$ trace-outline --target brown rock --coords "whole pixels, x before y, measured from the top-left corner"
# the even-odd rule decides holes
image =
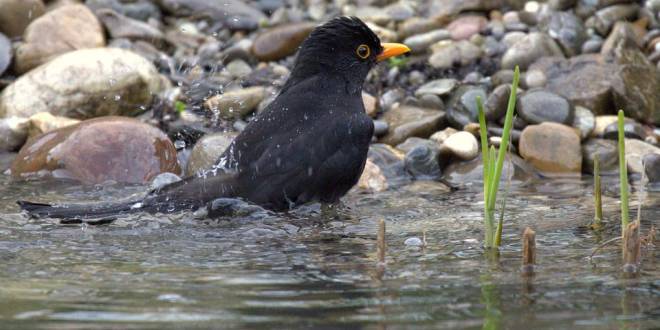
[[[20,73],[26,72],[40,65],[61,54],[79,49],[101,47],[105,46],[105,40],[103,28],[93,13],[85,5],[72,5],[61,7],[50,12],[37,19],[29,25],[24,34],[24,43],[20,45],[16,51],[15,70]]]
[[[78,124],[66,127],[32,138],[25,144],[12,164],[11,173],[14,178],[24,178],[48,176],[78,180],[87,183],[100,183],[110,180],[125,183],[146,183],[159,174],[165,172],[180,174],[175,147],[165,134],[158,129],[134,119],[119,117],[103,117],[85,121]]]
[[[392,145],[396,145],[403,142],[408,138],[413,136],[427,138],[439,129],[445,118],[445,113],[441,111],[427,109],[410,106],[400,106],[387,111],[383,118],[388,124],[390,128],[388,134],[382,138],[381,142]]]
[[[300,45],[317,25],[314,23],[294,23],[277,27],[260,34],[255,40],[252,47],[252,52],[260,61],[273,61],[281,59],[295,53]]]
[[[572,128],[561,124],[548,122],[537,125],[533,125],[527,126],[523,131],[519,143],[519,148],[521,156],[546,175],[578,175],[581,173],[582,157],[579,134]]]
[[[0,31],[10,37],[16,37],[21,36],[26,28],[32,21],[45,13],[45,8],[44,3],[40,0],[0,0]]]

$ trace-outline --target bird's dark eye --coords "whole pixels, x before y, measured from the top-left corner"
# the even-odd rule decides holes
[[[367,59],[370,55],[370,50],[369,46],[365,45],[366,44],[362,44],[356,48],[356,54],[362,59]]]

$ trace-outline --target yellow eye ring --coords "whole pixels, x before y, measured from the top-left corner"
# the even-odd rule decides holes
[[[366,59],[370,56],[371,52],[369,46],[365,45],[367,44],[362,44],[357,47],[356,52],[357,56],[361,58],[362,59]]]

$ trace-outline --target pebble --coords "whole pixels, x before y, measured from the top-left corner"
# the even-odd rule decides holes
[[[406,105],[396,107],[386,112],[383,118],[388,124],[390,128],[388,134],[381,138],[381,142],[392,145],[396,145],[404,141],[408,138],[413,136],[420,137],[428,137],[439,128],[445,117],[445,113],[441,111],[415,107]]]
[[[24,31],[31,22],[45,13],[46,9],[42,0],[0,0],[0,32],[11,38],[22,36]]]
[[[478,143],[476,138],[473,134],[463,131],[451,135],[443,142],[442,147],[447,149],[449,151],[455,156],[463,160],[469,160],[473,159],[478,155],[479,151]]]
[[[452,92],[459,82],[456,79],[446,78],[444,79],[439,79],[431,81],[425,84],[418,88],[415,92],[415,96],[419,97],[425,94],[432,94],[440,96],[446,95]]]
[[[207,111],[226,119],[236,119],[244,117],[254,111],[259,104],[267,95],[265,87],[259,86],[250,87],[226,92],[223,94],[214,96],[208,99],[204,104]]]
[[[512,69],[517,65],[523,70],[527,69],[530,65],[540,57],[549,56],[563,56],[563,53],[554,40],[544,33],[536,32],[532,32],[515,42],[504,54],[501,61],[501,67],[504,69]]]
[[[445,29],[439,29],[435,30],[421,34],[413,35],[405,39],[403,43],[409,47],[413,53],[422,53],[428,51],[430,46],[438,41],[450,39],[451,35],[449,31]]]
[[[555,122],[565,124],[572,124],[574,116],[574,109],[568,101],[560,96],[542,89],[525,92],[519,99],[516,106],[516,110],[522,119],[531,124],[538,124],[544,122]]]
[[[482,56],[483,50],[479,47],[466,40],[455,42],[447,40],[443,40],[433,45],[432,48],[433,54],[429,57],[428,62],[433,68],[446,69],[452,68],[456,63],[465,66],[471,64]]]
[[[588,109],[580,106],[574,106],[575,111],[572,126],[576,128],[580,131],[580,135],[582,140],[586,140],[592,133],[595,127],[595,117],[592,112]]]
[[[455,19],[447,26],[447,30],[448,30],[453,40],[466,40],[478,33],[485,28],[488,22],[486,18],[482,16],[472,15],[464,15],[466,16],[461,16]]]
[[[260,34],[254,41],[251,50],[255,57],[261,61],[273,61],[281,59],[295,53],[299,47],[316,25],[315,23],[295,23],[276,27]]]
[[[24,144],[27,139],[28,135],[29,119],[26,118],[11,117],[0,119],[0,151],[6,152],[9,151],[16,151]]]
[[[404,245],[408,246],[417,247],[421,247],[425,245],[422,239],[421,239],[417,237],[409,237],[404,241]]]
[[[23,37],[24,43],[20,44],[16,51],[15,70],[20,73],[24,73],[56,57],[61,54],[80,49],[100,47],[105,46],[105,39],[103,27],[94,14],[84,5],[78,4],[60,7],[38,18],[27,27]]]
[[[450,101],[447,113],[447,119],[452,126],[460,128],[471,122],[478,122],[478,110],[476,101],[476,97],[480,97],[482,101],[486,99],[486,93],[485,88],[467,85],[461,86],[454,92]]]

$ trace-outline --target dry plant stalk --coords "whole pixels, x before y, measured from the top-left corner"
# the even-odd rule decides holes
[[[382,218],[379,222],[377,238],[377,255],[379,263],[384,264],[385,262],[386,247],[385,234],[385,222]]]
[[[536,262],[536,253],[535,232],[530,227],[526,227],[524,231],[522,236],[523,246],[522,265],[521,270],[524,275],[532,275],[534,272],[534,266]]]
[[[627,273],[637,273],[641,260],[641,247],[640,228],[640,224],[638,221],[634,221],[627,226],[624,232],[623,245],[623,270]]]

